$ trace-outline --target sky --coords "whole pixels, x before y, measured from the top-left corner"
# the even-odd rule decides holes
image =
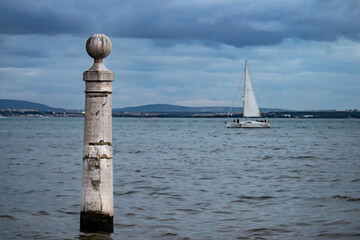
[[[103,33],[112,40],[112,52],[104,61],[105,66],[115,74],[112,97],[112,108],[162,103],[189,106],[230,106],[244,69],[244,61],[248,59],[248,68],[259,107],[279,108],[295,110],[360,109],[360,0],[354,0],[215,0],[122,0],[89,0],[85,1],[63,0],[0,0],[0,98],[25,100],[68,109],[84,109],[84,84],[81,74],[92,66],[94,60],[86,54],[85,43],[90,36],[96,33]],[[241,106],[241,95],[236,105]]]

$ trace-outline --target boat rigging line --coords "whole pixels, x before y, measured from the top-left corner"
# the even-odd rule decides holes
[[[228,113],[226,121],[227,121],[229,117],[231,112],[236,99],[237,94],[240,88],[241,84],[242,83],[244,79],[244,75],[242,73],[241,80],[239,82],[238,86],[236,90],[236,92],[233,99],[230,109]]]

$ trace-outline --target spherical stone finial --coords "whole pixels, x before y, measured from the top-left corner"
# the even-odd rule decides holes
[[[106,35],[102,34],[95,34],[90,37],[89,38],[86,43],[86,50],[89,55],[96,60],[97,59],[102,59],[107,57],[110,53],[112,49],[112,45],[110,40]]]

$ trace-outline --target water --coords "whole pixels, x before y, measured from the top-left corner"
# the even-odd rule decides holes
[[[0,122],[0,151],[2,157],[0,163],[0,230],[2,239],[339,239],[360,239],[360,120],[351,119],[335,120],[305,119],[273,119],[271,129],[226,129],[222,119],[157,119],[113,118],[115,233],[111,234],[84,234],[79,231],[79,217],[81,198],[81,178],[83,118],[2,118]]]

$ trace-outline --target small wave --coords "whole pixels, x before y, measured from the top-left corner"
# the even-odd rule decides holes
[[[3,218],[12,220],[16,220],[15,217],[14,217],[10,215],[0,215],[0,218]]]
[[[273,198],[275,197],[265,195],[263,196],[253,196],[241,195],[243,196],[238,196],[236,197],[240,199],[253,200],[264,200]]]
[[[345,199],[349,198],[346,196],[336,195],[334,196],[333,197],[333,198],[338,199]]]
[[[150,227],[155,228],[163,228],[175,230],[180,230],[178,228],[170,225],[155,225]]]
[[[154,192],[149,192],[151,193],[147,194],[151,196],[152,195],[167,196],[171,196],[173,194],[166,192],[162,192],[152,191]]]
[[[29,194],[37,192],[34,190],[29,190],[31,191],[27,191],[22,194]]]
[[[197,191],[204,192],[208,192],[208,190],[204,189],[200,189]]]
[[[134,213],[126,213],[125,216],[131,217],[132,216],[136,216],[136,214]]]
[[[212,213],[221,214],[232,214],[232,212],[224,211],[215,211]]]
[[[342,180],[342,179],[337,178],[337,179],[330,180],[333,182],[338,182]]]
[[[279,147],[275,147],[271,149],[274,150],[279,150],[284,149]]]
[[[174,218],[166,218],[162,219],[159,219],[160,222],[166,222],[171,221],[175,221],[178,219]]]
[[[130,185],[141,183],[146,182],[146,180],[138,180],[129,182],[127,183]]]
[[[343,220],[336,220],[338,221],[334,221],[323,224],[326,226],[337,225],[350,224],[350,222]]]
[[[56,197],[61,197],[59,198],[66,197],[71,197],[69,195],[63,194],[57,194]]]
[[[192,209],[174,209],[177,211],[185,212],[193,215],[196,214],[200,213],[200,211]]]
[[[170,195],[168,198],[180,201],[187,201],[183,198],[179,196],[181,195],[175,196],[177,195]]]
[[[350,202],[355,201],[360,201],[360,198],[353,198],[348,196],[336,195],[334,196],[333,197],[333,198],[338,199],[345,199]]]
[[[360,233],[321,233],[316,236],[322,237],[338,239],[345,239],[345,237],[353,237],[357,236],[356,237],[360,236]]]
[[[129,151],[126,153],[131,154],[135,154],[142,153],[142,151],[140,150],[136,150],[138,151]]]
[[[196,206],[200,206],[205,207],[211,206],[211,203],[197,203]]]
[[[295,223],[295,225],[300,226],[311,226],[311,224],[302,222],[297,222],[299,223]]]
[[[128,192],[116,193],[114,194],[117,196],[128,195],[140,192],[138,191],[126,191]]]
[[[51,214],[45,211],[39,211],[38,214],[43,215],[49,215]]]
[[[255,233],[261,233],[267,236],[269,236],[275,234],[279,232],[286,232],[284,233],[292,232],[291,230],[278,228],[253,228],[255,229],[251,229],[246,232]]]
[[[209,152],[212,153],[222,152],[223,150],[219,148],[217,148]]]
[[[287,178],[290,179],[300,179],[300,176],[294,176],[286,175],[282,175],[277,178],[282,179]]]
[[[150,178],[159,179],[165,179],[165,177],[157,176],[150,176]]]
[[[140,207],[132,207],[130,208],[138,211],[141,211],[146,210],[144,208]]]
[[[125,224],[115,223],[114,225],[117,227],[122,228],[131,227],[135,227],[138,225],[134,224]]]
[[[347,201],[360,201],[360,198],[348,198]]]
[[[302,156],[297,156],[294,158],[299,159],[315,159],[315,157],[310,155],[300,155]]]
[[[240,203],[245,202],[245,200],[240,199],[231,201],[233,203]]]
[[[56,212],[68,214],[66,215],[75,215],[80,214],[78,212],[74,212],[61,210],[56,210]]]
[[[169,232],[166,233],[162,234],[161,233],[161,237],[173,237],[178,236],[178,234]]]
[[[215,178],[212,177],[203,177],[199,178],[199,180],[210,180]]]

